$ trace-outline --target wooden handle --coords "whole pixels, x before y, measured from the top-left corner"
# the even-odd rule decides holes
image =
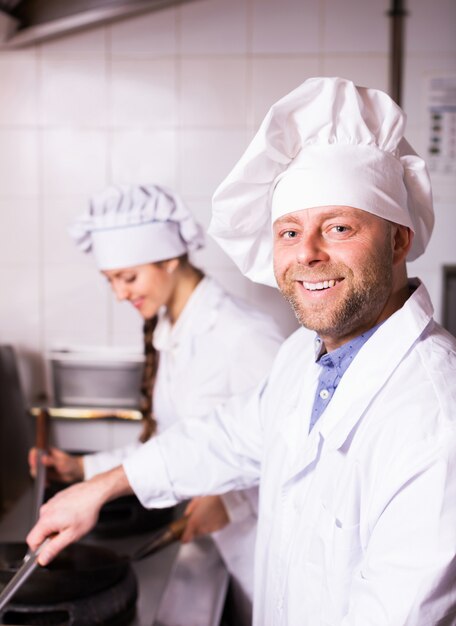
[[[48,445],[48,427],[49,415],[47,409],[40,409],[36,417],[35,443],[37,449],[46,450]]]
[[[174,521],[169,524],[168,529],[171,532],[174,539],[180,539],[185,529],[187,523],[188,517],[182,517]]]

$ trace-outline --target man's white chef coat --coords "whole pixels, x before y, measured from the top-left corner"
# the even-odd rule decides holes
[[[159,432],[163,432],[171,425],[181,420],[208,414],[219,404],[232,396],[253,388],[268,373],[283,338],[272,319],[224,291],[215,280],[206,277],[197,286],[175,324],[171,325],[165,314],[161,314],[154,335],[154,346],[159,352],[159,364],[153,398],[155,415]],[[212,535],[229,570],[235,576],[251,600],[253,593],[253,567],[258,505],[257,488],[241,492],[227,493],[222,497],[232,523]],[[84,457],[85,479],[117,466],[141,444],[136,444]],[[179,457],[173,461],[179,464]]]
[[[145,505],[167,505],[196,491],[209,493],[260,484],[260,507],[255,572],[254,623],[258,626],[445,626],[456,625],[456,340],[434,322],[428,292],[421,284],[401,309],[384,322],[360,350],[340,382],[331,401],[309,435],[309,421],[319,370],[306,334],[300,329],[283,344],[267,382],[244,398],[237,398],[206,419],[183,422],[145,446],[123,464],[131,485]]]

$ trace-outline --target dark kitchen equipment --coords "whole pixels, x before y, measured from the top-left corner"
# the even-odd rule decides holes
[[[109,549],[82,543],[73,544],[65,548],[47,567],[37,567],[29,578],[24,581],[14,594],[14,602],[30,604],[54,604],[78,599],[109,588],[126,575],[131,560],[140,560],[169,545],[180,538],[186,525],[186,518],[180,518],[156,532],[146,545],[141,547],[130,556],[122,556]],[[0,544],[0,585],[4,588],[24,563],[23,558],[27,551],[27,545],[23,543]]]
[[[0,513],[7,512],[26,490],[30,488],[31,482],[27,460],[27,452],[33,444],[33,430],[31,421],[28,416],[26,403],[20,380],[18,364],[15,351],[11,345],[0,345]]]
[[[95,625],[100,626],[120,626],[131,624],[135,617],[138,592],[137,582],[133,570],[128,569],[126,576],[110,587],[85,597],[68,601],[49,604],[45,601],[38,604],[22,604],[12,603],[0,612],[0,624],[42,625],[81,626]]]
[[[45,602],[49,604],[68,601],[106,589],[114,584],[126,574],[129,563],[127,558],[119,556],[111,550],[96,546],[77,543],[67,547],[46,567],[37,567],[30,577],[17,591],[14,597],[14,602],[37,604]],[[21,542],[0,544],[0,585],[5,586],[21,566],[28,548],[27,544]]]

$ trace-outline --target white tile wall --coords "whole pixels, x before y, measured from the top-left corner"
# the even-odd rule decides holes
[[[252,31],[251,49],[253,53],[268,54],[286,54],[321,53],[321,44],[322,22],[321,18],[323,4],[317,0],[280,0],[253,0]]]
[[[38,120],[38,88],[39,84],[37,72],[38,63],[36,51],[31,50],[20,53],[6,53],[0,57],[0,99],[0,125],[35,125]]]
[[[67,224],[86,207],[88,196],[111,182],[160,182],[179,191],[205,227],[209,223],[211,194],[245,149],[270,105],[311,75],[343,75],[370,86],[388,89],[389,24],[384,0],[199,0],[86,30],[22,50],[0,52],[0,282],[4,286],[0,300],[0,341],[16,343],[30,397],[44,387],[40,357],[51,345],[141,345],[141,320],[128,305],[118,304],[94,268],[91,258],[78,252],[66,232]],[[418,148],[427,146],[425,82],[429,75],[456,72],[456,5],[454,0],[409,0],[406,22],[406,57],[404,67],[404,106],[409,118],[409,135]],[[427,279],[439,316],[441,291],[441,263],[456,263],[454,243],[456,190],[448,176],[434,176],[437,224],[428,253],[409,269]],[[277,292],[252,284],[244,278],[210,238],[206,249],[194,259],[233,291],[275,315],[287,333],[297,326],[293,316]]]
[[[39,172],[40,166],[38,144],[38,132],[32,128],[24,130],[12,127],[0,128],[0,194],[12,196],[34,196],[38,194],[40,185],[39,178]]]
[[[367,54],[363,56],[339,54],[340,55],[326,55],[322,63],[323,67],[322,74],[326,76],[341,76],[351,80],[360,85],[372,87],[388,91],[388,60],[386,55],[379,55]]]
[[[113,57],[154,57],[172,55],[177,52],[177,10],[168,8],[163,10],[139,15],[134,17],[116,22],[108,29],[110,37],[110,49]]]
[[[32,268],[36,267],[40,249],[39,201],[38,196],[20,197],[13,196],[9,198],[5,196],[0,196],[0,232],[1,236],[0,255],[0,268]]]
[[[108,324],[109,288],[105,280],[93,269],[71,265],[47,266],[44,283],[44,305],[45,341],[48,346],[60,344],[67,335],[69,344],[89,345],[96,336],[96,345],[102,345],[107,343],[109,330]]]
[[[58,55],[48,55],[43,58],[40,67],[40,116],[42,124],[46,126],[86,126],[99,127],[107,124],[107,86],[106,61],[102,58],[93,58],[88,55],[81,57],[62,57]]]
[[[92,58],[106,55],[107,47],[108,29],[96,27],[68,34],[65,36],[44,42],[37,47],[40,55],[44,58],[48,56],[56,56],[61,58],[64,56],[73,56],[82,57],[86,56]]]
[[[45,266],[53,265],[72,264],[93,269],[95,265],[92,255],[81,253],[74,244],[68,230],[77,215],[82,214],[87,208],[88,202],[87,195],[74,195],[66,194],[54,195],[46,194],[43,201],[41,224],[43,245],[43,261]]]
[[[182,55],[206,55],[211,56],[215,54],[246,54],[248,44],[248,3],[243,0],[200,0],[196,2],[191,2],[183,5],[180,12],[181,35],[180,40],[180,51]]]
[[[162,130],[145,130],[132,128],[132,129],[117,130],[112,133],[108,160],[109,178],[117,183],[142,183],[146,182],[159,183],[175,189],[177,183],[178,158],[177,139],[176,129]]]
[[[0,280],[3,287],[0,302],[0,343],[13,345],[23,352],[30,350],[36,351],[40,344],[41,322],[41,299],[42,295],[40,292],[41,284],[38,267],[0,267]]]
[[[154,127],[175,126],[177,122],[176,62],[171,58],[164,59],[113,59],[111,67],[110,94],[111,122],[113,126],[132,127]]]
[[[330,52],[352,53],[358,55],[375,52],[387,53],[389,44],[389,31],[388,4],[381,0],[371,0],[367,2],[356,0],[345,0],[341,2],[337,0],[327,0],[324,5],[323,32],[323,48],[325,52]]]
[[[284,96],[303,82],[308,78],[321,75],[322,69],[320,57],[316,55],[296,56],[261,56],[253,57],[252,64],[251,95],[253,122],[256,129],[271,106],[279,99]]]
[[[90,194],[95,190],[105,186],[107,177],[107,150],[108,146],[106,133],[101,130],[87,130],[83,128],[74,127],[70,129],[48,129],[42,132],[42,152],[39,165],[42,169],[42,187],[45,195],[60,194]]]
[[[410,53],[429,53],[433,54],[437,52],[448,53],[456,53],[456,3],[452,0],[434,0],[430,2],[426,0],[410,0],[407,2],[408,16],[406,21],[407,45]]]
[[[179,160],[180,184],[181,193],[185,195],[210,197],[217,186],[231,169],[246,147],[246,134],[244,130],[208,129],[189,130],[183,129],[180,138]]]
[[[182,61],[181,74],[181,87],[180,118],[183,125],[188,126],[239,126],[245,124],[246,119],[247,75],[247,59],[242,59],[222,57],[218,58],[190,59]]]

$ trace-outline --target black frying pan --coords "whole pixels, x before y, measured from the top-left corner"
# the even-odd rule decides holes
[[[84,597],[111,587],[126,575],[130,562],[140,560],[154,553],[180,538],[185,528],[187,518],[179,518],[154,533],[149,541],[130,556],[122,556],[107,548],[81,543],[69,545],[47,567],[36,567],[31,576],[22,583],[14,594],[14,602],[25,604],[59,603]],[[23,564],[23,558],[29,548],[26,543],[0,543],[0,592],[7,585]]]
[[[115,584],[125,575],[129,566],[129,560],[108,549],[96,546],[78,543],[66,547],[47,567],[37,567],[30,578],[18,589],[14,596],[14,602],[28,604],[41,604],[45,601],[50,604],[69,601],[101,591]],[[23,558],[29,547],[24,543],[0,543],[0,590],[7,584],[22,564]]]

